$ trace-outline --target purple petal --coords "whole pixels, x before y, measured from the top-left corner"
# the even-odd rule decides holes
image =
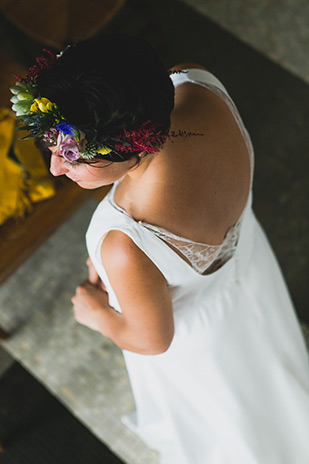
[[[66,149],[68,150],[63,150],[62,156],[68,161],[74,161],[80,158],[81,156],[79,152],[75,150],[74,150]]]

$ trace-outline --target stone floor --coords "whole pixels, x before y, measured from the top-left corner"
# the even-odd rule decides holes
[[[184,3],[191,6],[202,14],[213,20],[245,42],[266,55],[281,66],[308,82],[309,82],[309,62],[308,58],[309,42],[308,20],[309,16],[309,2],[305,0],[235,0],[231,1],[225,0],[183,0]]]
[[[22,265],[1,289],[0,296],[1,317],[0,322],[13,336],[4,344],[4,348],[36,377],[80,419],[91,431],[105,442],[116,453],[128,463],[137,464],[156,462],[145,446],[121,423],[121,418],[132,410],[134,406],[121,352],[109,339],[103,337],[98,333],[76,323],[73,316],[71,298],[76,286],[87,278],[85,263],[87,256],[83,238],[92,213],[96,206],[96,202],[92,200],[86,204]]]
[[[90,217],[96,205],[94,201],[89,201],[53,235],[50,239],[33,254],[0,289],[0,324],[13,333],[12,337],[2,345],[0,352],[0,372],[4,372],[14,360],[18,360],[56,396],[84,424],[128,464],[155,464],[158,456],[138,440],[134,434],[121,423],[121,417],[132,410],[134,405],[121,351],[108,340],[87,328],[76,324],[73,318],[70,300],[76,286],[86,278],[84,235]],[[206,28],[217,31],[214,40],[219,40],[221,31],[229,30],[231,44],[235,38],[248,44],[262,55],[275,63],[279,79],[281,68],[286,80],[287,72],[291,74],[291,85],[298,85],[300,97],[306,92],[309,75],[307,55],[308,51],[308,3],[304,0],[279,0],[275,2],[236,0],[232,2],[221,0],[203,2],[202,0],[184,0],[179,8],[177,1],[170,0],[164,3],[165,20],[172,23],[176,9],[181,12],[185,25],[186,3],[195,9],[199,14],[187,14],[192,21],[196,18],[196,23],[190,22],[178,34],[185,35],[187,45],[184,53],[176,51],[175,42],[178,38],[176,25],[168,39],[175,61],[197,60],[196,39],[193,46],[190,38],[204,23]],[[273,237],[286,271],[287,278],[292,284],[295,299],[301,294],[301,300],[306,302],[307,289],[293,284],[305,271],[306,260],[301,255],[294,267],[296,271],[290,272],[287,262],[290,252],[286,236],[282,247],[279,221],[278,232]],[[221,60],[232,59],[240,74],[250,63],[239,62],[236,44],[231,57],[229,48],[223,47],[221,51],[222,55],[217,57],[219,70]],[[268,224],[280,220],[274,217],[271,209],[261,193],[256,205]],[[132,16],[126,17],[126,22],[141,31],[140,22],[145,21],[136,10]],[[303,234],[306,223],[300,214],[293,216]],[[263,174],[257,171],[257,194],[265,187],[259,181]],[[244,99],[242,105],[246,111],[246,87],[243,94],[239,89],[239,94]],[[280,133],[279,129],[274,136],[279,144]],[[300,108],[303,103],[301,98],[297,96]],[[305,315],[306,309],[304,305],[300,314]],[[129,8],[123,15],[133,14]],[[306,199],[302,197],[301,204],[305,205]],[[225,37],[221,44],[229,43]],[[282,212],[286,205],[282,199]],[[297,124],[294,117],[290,124]],[[302,329],[308,334],[305,324]],[[236,95],[239,87],[235,83]],[[127,32],[128,25],[122,29]],[[294,257],[298,255],[295,247]]]

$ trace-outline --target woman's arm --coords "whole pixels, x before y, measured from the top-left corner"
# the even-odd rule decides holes
[[[101,254],[102,262],[122,310],[121,321],[111,317],[105,319],[102,326],[103,330],[120,348],[146,354],[158,354],[167,350],[172,340],[174,333],[174,325],[171,299],[167,287],[166,281],[162,274],[152,262],[134,243],[127,235],[116,229],[107,233],[102,245]]]
[[[78,287],[72,300],[76,321],[112,339],[120,348],[142,354],[152,355],[162,353],[167,350],[173,338],[174,328],[172,305],[165,278],[152,262],[133,242],[128,236],[117,230],[109,231],[103,242],[101,252],[103,264],[123,313],[118,312],[108,304],[108,295],[103,286],[98,285],[91,264],[88,260],[89,272],[89,279]]]

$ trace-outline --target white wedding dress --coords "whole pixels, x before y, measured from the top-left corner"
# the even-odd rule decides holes
[[[159,451],[162,464],[309,464],[309,370],[308,357],[303,336],[278,264],[267,239],[251,208],[252,192],[240,219],[227,233],[222,246],[218,247],[194,243],[151,225],[136,221],[115,203],[114,196],[118,181],[94,212],[87,234],[87,247],[91,258],[108,291],[110,304],[117,310],[121,309],[100,260],[100,249],[104,236],[109,230],[118,229],[127,234],[154,263],[165,276],[172,299],[175,323],[175,336],[169,349],[163,354],[150,356],[124,351],[124,356],[136,404],[136,412],[126,421],[150,447]],[[206,87],[224,100],[232,112],[246,141],[253,171],[253,151],[250,139],[236,108],[223,85],[209,72],[191,68],[188,72],[171,76],[175,86],[190,82]],[[171,244],[187,257],[191,265],[171,248]]]

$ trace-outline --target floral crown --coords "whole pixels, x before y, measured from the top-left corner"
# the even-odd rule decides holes
[[[98,155],[103,155],[110,157],[114,152],[118,161],[125,160],[124,153],[137,153],[144,152],[149,153],[158,152],[160,147],[164,144],[167,138],[180,136],[199,135],[180,131],[176,135],[174,132],[168,135],[160,130],[160,125],[149,121],[144,122],[138,130],[124,130],[122,134],[115,137],[98,135],[97,128],[100,122],[98,115],[94,113],[95,124],[82,128],[78,128],[67,120],[62,114],[58,106],[47,98],[41,96],[36,82],[38,74],[44,69],[51,69],[56,61],[62,54],[56,56],[48,50],[43,49],[47,56],[36,57],[36,65],[30,68],[25,78],[14,76],[17,80],[16,84],[10,90],[14,95],[11,99],[12,109],[16,112],[16,116],[21,119],[23,126],[19,128],[31,132],[23,139],[38,137],[42,137],[45,142],[57,146],[59,154],[69,161],[81,159],[91,160]]]

